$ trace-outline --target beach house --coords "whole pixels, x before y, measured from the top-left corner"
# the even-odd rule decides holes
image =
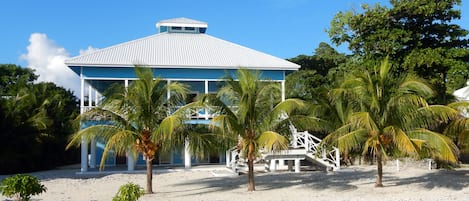
[[[168,82],[182,82],[190,87],[189,97],[194,97],[199,94],[216,93],[220,86],[221,78],[227,74],[232,74],[241,67],[261,71],[263,79],[280,83],[282,90],[282,99],[285,99],[285,77],[289,72],[298,70],[300,66],[280,58],[245,47],[207,34],[208,23],[185,18],[175,18],[156,22],[157,33],[152,35],[100,49],[94,52],[72,58],[65,61],[67,66],[80,76],[81,83],[80,100],[80,105],[82,113],[93,107],[97,106],[102,98],[103,92],[111,85],[117,83],[126,86],[135,79],[134,66],[140,64],[153,69],[154,77],[159,77]],[[206,158],[196,158],[182,148],[176,148],[170,153],[160,153],[157,157],[156,164],[184,165],[189,168],[192,164],[215,163],[224,163],[226,159],[223,153],[212,155]],[[95,168],[100,162],[104,142],[95,140],[90,143],[83,141],[81,145],[81,171],[88,171],[88,167]],[[207,123],[210,119],[210,114],[202,112],[192,116],[194,123]],[[139,164],[142,159],[135,159],[129,154],[125,159],[129,170],[133,170],[135,164]],[[122,159],[111,154],[106,160],[106,165],[114,165]],[[82,123],[82,128],[98,123],[91,121]]]

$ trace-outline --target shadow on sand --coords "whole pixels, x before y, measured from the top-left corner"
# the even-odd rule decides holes
[[[314,172],[290,173],[285,172],[281,173],[255,173],[256,191],[265,191],[277,189],[294,187],[295,188],[308,188],[316,190],[332,190],[336,192],[347,191],[352,191],[365,186],[374,187],[376,176],[376,170],[346,170],[337,172],[329,173],[316,171]],[[429,190],[436,188],[446,188],[454,190],[461,190],[469,186],[468,178],[469,174],[469,169],[459,169],[457,170],[434,170],[422,175],[406,177],[399,176],[399,172],[384,173],[383,181],[385,188],[395,186],[416,185]],[[174,186],[183,186],[185,190],[184,196],[188,196],[206,193],[230,191],[238,191],[242,192],[247,190],[247,175],[239,175],[241,176],[223,177],[215,177],[198,180],[193,180],[174,184]],[[161,193],[177,193],[175,191]],[[191,186],[199,186],[195,188],[191,188]]]

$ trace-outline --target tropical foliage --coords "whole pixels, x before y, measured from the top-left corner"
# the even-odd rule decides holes
[[[94,139],[102,139],[106,144],[100,166],[103,167],[105,159],[109,151],[112,150],[119,154],[127,153],[132,154],[136,157],[140,152],[146,162],[147,176],[146,193],[152,193],[152,163],[158,151],[169,150],[173,144],[171,140],[182,138],[174,136],[183,130],[182,127],[184,113],[177,111],[170,115],[170,111],[182,103],[187,91],[186,87],[180,83],[174,82],[167,84],[158,78],[153,78],[153,73],[150,68],[135,66],[135,72],[138,79],[131,83],[127,88],[113,89],[100,106],[80,115],[81,121],[86,121],[93,120],[97,117],[107,117],[107,123],[90,126],[81,130],[74,134],[68,146],[76,145],[80,145],[82,138],[88,142]],[[169,91],[171,96],[167,97]]]
[[[220,138],[227,140],[235,141],[239,140],[237,145],[241,155],[247,159],[248,169],[248,191],[255,191],[254,170],[254,163],[261,150],[266,151],[286,149],[288,145],[287,130],[289,123],[287,117],[296,108],[300,108],[305,103],[296,99],[290,99],[280,102],[280,92],[279,85],[274,83],[262,81],[260,72],[241,69],[236,72],[236,79],[230,76],[226,78],[225,86],[222,87],[216,95],[207,95],[201,98],[200,103],[212,108],[217,111],[217,115],[212,120],[210,127],[213,133],[218,134]]]
[[[14,65],[0,65],[0,140],[1,144],[0,149],[0,174],[32,171],[51,168],[60,165],[69,164],[77,161],[78,156],[76,150],[64,151],[69,135],[74,131],[72,121],[78,114],[78,101],[71,91],[59,87],[52,83],[32,83],[38,78],[31,69],[24,68]]]
[[[117,194],[113,197],[112,201],[137,201],[140,197],[144,195],[144,191],[138,184],[130,183],[130,182],[126,184],[121,186],[120,187]]]
[[[429,105],[425,99],[433,96],[433,89],[423,80],[410,74],[397,77],[393,76],[390,63],[386,60],[372,72],[364,71],[351,75],[344,80],[339,88],[332,91],[336,97],[346,96],[353,107],[354,111],[345,124],[327,136],[323,142],[337,145],[341,151],[345,152],[361,150],[363,154],[370,153],[376,157],[378,172],[376,186],[382,186],[382,165],[384,160],[392,156],[428,157],[456,164],[459,151],[450,138],[434,131],[439,126],[459,117],[460,113],[452,108],[440,105]]]
[[[19,174],[3,179],[0,184],[0,193],[5,196],[13,198],[18,201],[30,201],[31,196],[41,194],[47,190],[45,186],[40,183],[39,179],[35,177],[30,175],[25,175]]]
[[[464,85],[469,76],[469,45],[467,36],[469,32],[453,22],[461,17],[461,10],[457,9],[462,0],[444,0],[440,1],[422,0],[390,0],[390,8],[377,4],[373,6],[364,3],[360,12],[353,10],[337,13],[331,22],[331,26],[328,31],[332,41],[337,45],[348,44],[349,48],[353,53],[356,61],[360,61],[364,65],[372,68],[388,55],[398,66],[395,71],[399,73],[405,71],[409,73],[414,73],[427,80],[434,86],[437,93],[434,102],[444,105],[452,100],[447,95]]]

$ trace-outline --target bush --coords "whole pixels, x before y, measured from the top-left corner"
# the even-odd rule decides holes
[[[30,200],[31,196],[40,194],[46,191],[46,187],[40,183],[38,179],[34,176],[18,174],[14,176],[3,179],[0,186],[0,190],[1,194],[7,197],[13,198],[15,200],[22,201],[26,201]]]
[[[142,189],[139,185],[131,183],[127,183],[127,184],[121,186],[119,189],[118,193],[113,197],[112,201],[136,201],[144,194],[143,187]]]

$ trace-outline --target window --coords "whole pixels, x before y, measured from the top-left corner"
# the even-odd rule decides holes
[[[187,27],[173,26],[175,27],[170,27],[170,31],[172,32],[183,33],[197,33],[198,29],[194,27]]]

